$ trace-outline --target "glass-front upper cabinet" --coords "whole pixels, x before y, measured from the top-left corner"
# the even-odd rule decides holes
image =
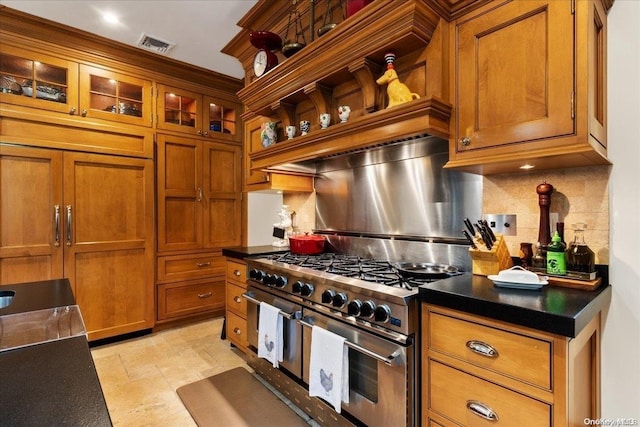
[[[241,136],[238,132],[240,130],[237,122],[239,115],[239,105],[187,90],[175,88],[159,84],[157,104],[158,114],[158,128],[199,136],[235,140],[240,140]]]
[[[151,105],[152,95],[152,83],[149,81],[103,69],[82,65],[80,65],[80,114],[84,116],[148,126],[152,126],[152,109]]]
[[[10,46],[0,46],[0,102],[10,104],[21,105],[59,112],[70,113],[78,106],[78,63],[64,60],[35,52],[14,48]]]

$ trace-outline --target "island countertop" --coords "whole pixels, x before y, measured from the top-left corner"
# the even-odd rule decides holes
[[[46,425],[95,426],[108,426],[112,425],[87,341],[84,336],[63,339],[0,352],[0,414],[2,414],[2,425],[21,426]],[[64,279],[1,286],[0,290],[16,292],[12,304],[0,310],[0,316],[19,313],[76,304],[68,280]]]
[[[424,302],[519,325],[572,338],[576,336],[598,312],[608,305],[611,299],[611,285],[603,285],[592,291],[581,290],[547,285],[539,290],[525,290],[496,287],[487,277],[466,273],[461,275],[419,286],[419,299]]]

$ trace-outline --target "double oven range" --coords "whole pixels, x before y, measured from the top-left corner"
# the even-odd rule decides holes
[[[261,301],[278,307],[284,319],[284,357],[279,370],[250,352],[249,363],[255,370],[319,422],[326,425],[408,426],[418,425],[416,402],[417,369],[415,340],[418,327],[418,286],[433,279],[427,278],[404,278],[390,262],[330,253],[310,256],[287,253],[248,260],[249,275],[247,292],[244,296],[248,301],[248,338],[251,350],[257,354],[259,309]],[[315,325],[345,337],[349,356],[349,404],[343,403],[341,414],[337,414],[333,408],[320,399],[306,397],[309,375],[311,328]]]

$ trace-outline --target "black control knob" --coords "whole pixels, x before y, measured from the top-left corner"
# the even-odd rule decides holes
[[[257,281],[261,281],[263,278],[264,273],[258,269],[251,269],[249,273],[249,277]]]
[[[340,308],[344,307],[347,301],[347,297],[345,293],[337,293],[333,298],[332,305],[335,307]]]
[[[391,312],[390,308],[386,305],[381,305],[377,307],[376,308],[374,312],[374,317],[375,321],[384,323],[388,322],[391,316]]]
[[[306,297],[310,296],[313,292],[314,288],[313,285],[309,284],[310,283],[306,283],[302,285],[302,286],[300,294],[305,297]]]
[[[371,318],[374,314],[376,307],[375,303],[372,301],[368,300],[363,303],[361,308],[360,311],[360,316],[364,318]]]
[[[287,282],[287,278],[283,276],[276,276],[275,282],[275,286],[279,288],[283,288],[286,286]]]
[[[363,305],[361,301],[357,299],[352,301],[347,305],[347,311],[348,315],[355,316],[359,316],[361,312],[361,309]]]
[[[321,296],[321,302],[325,304],[327,304],[332,303],[335,293],[333,290],[329,289],[323,292]]]
[[[292,286],[292,292],[300,295],[303,285],[302,281],[296,281]]]
[[[276,275],[267,273],[264,277],[263,279],[263,283],[269,286],[275,285]]]

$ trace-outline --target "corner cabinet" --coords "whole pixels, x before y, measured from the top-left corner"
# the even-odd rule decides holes
[[[569,338],[432,305],[422,304],[422,425],[454,426],[467,425],[481,425],[541,427],[583,425],[585,419],[599,419],[600,314],[596,315],[575,338]]]
[[[533,0],[511,2],[495,1],[457,20],[453,25],[451,35],[454,92],[453,96],[455,108],[450,147],[450,160],[446,166],[487,174],[514,171],[526,164],[541,169],[607,164],[606,117],[606,12],[600,0],[555,1]]]
[[[149,159],[141,159],[0,144],[0,180],[6,184],[0,194],[2,214],[0,254],[0,283],[16,283],[65,277],[69,279],[77,302],[80,307],[90,341],[149,328],[154,326],[153,261],[154,212],[153,203],[153,162]],[[87,140],[100,136],[86,133]]]
[[[157,242],[158,249],[157,264],[158,320],[162,322],[196,314],[223,314],[225,301],[225,261],[220,251],[226,246],[238,246],[241,242],[241,150],[239,145],[205,140],[201,138],[191,138],[162,134],[158,134],[157,151],[157,201],[158,219]]]

